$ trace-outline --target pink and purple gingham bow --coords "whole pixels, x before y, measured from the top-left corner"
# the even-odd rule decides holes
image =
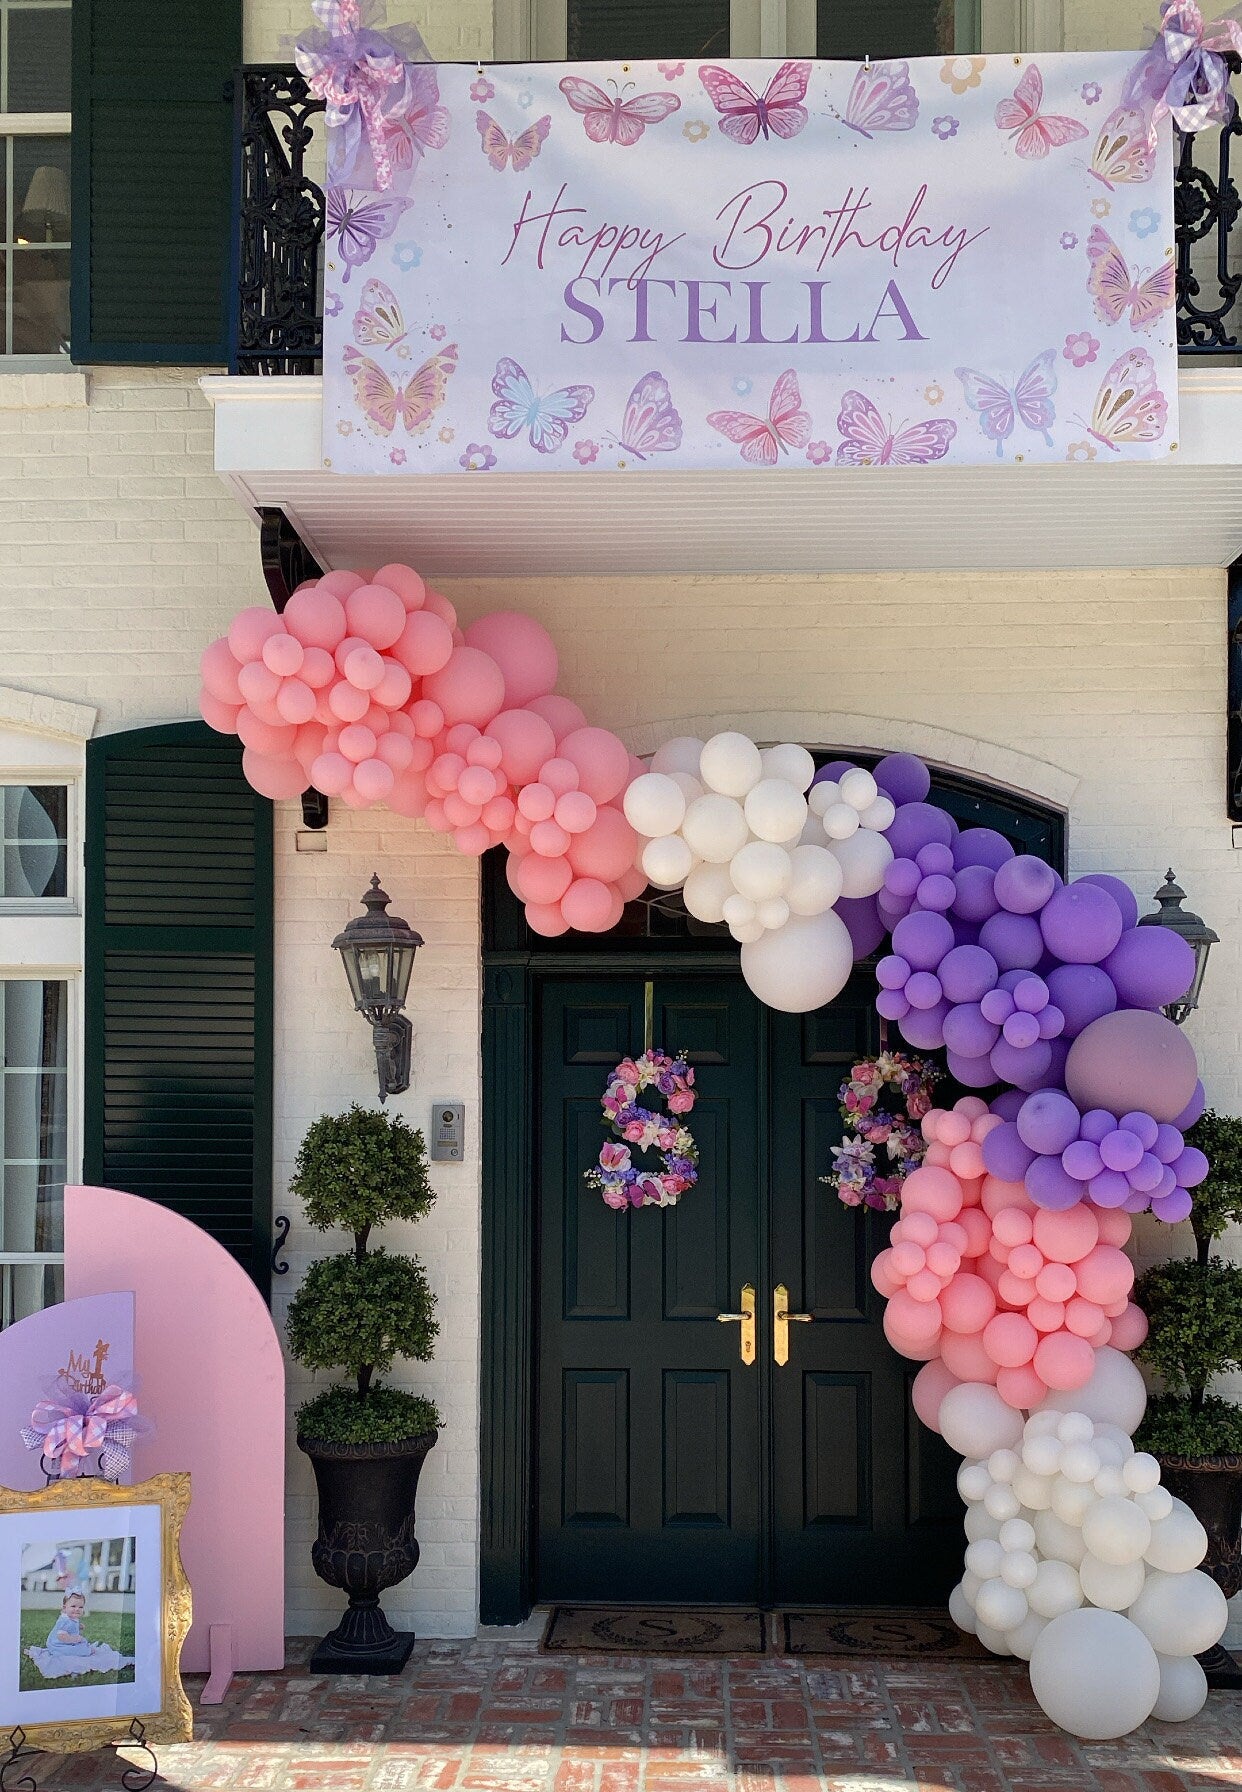
[[[40,1400],[33,1409],[30,1426],[22,1429],[21,1436],[26,1448],[39,1450],[45,1461],[57,1463],[61,1478],[81,1474],[87,1457],[100,1451],[99,1472],[106,1478],[118,1478],[129,1470],[132,1446],[140,1433],[149,1428],[139,1417],[134,1394],[113,1383],[94,1396],[78,1392],[60,1382],[51,1396]]]
[[[1202,130],[1211,123],[1225,123],[1233,114],[1235,103],[1229,88],[1230,72],[1223,53],[1230,51],[1242,54],[1242,27],[1236,18],[1225,17],[1206,25],[1196,0],[1162,0],[1160,29],[1155,39],[1128,76],[1123,93],[1123,105],[1149,110],[1151,131],[1165,115],[1171,115],[1179,130],[1188,134]]]
[[[355,161],[364,135],[370,152],[377,186],[384,191],[392,185],[392,164],[385,144],[384,117],[399,105],[407,88],[407,63],[431,60],[418,28],[403,24],[385,32],[375,28],[385,22],[384,0],[312,0],[312,10],[322,25],[300,35],[295,46],[295,62],[314,94],[326,101],[328,125],[341,135],[334,158],[335,178],[346,178]]]

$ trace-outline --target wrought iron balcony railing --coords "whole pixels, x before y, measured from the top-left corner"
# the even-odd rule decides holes
[[[322,347],[322,248],[325,214],[323,189],[306,170],[312,154],[323,164],[322,102],[311,95],[302,76],[290,65],[253,65],[240,70],[235,82],[234,267],[230,370],[239,373],[313,373],[319,370]],[[1235,230],[1242,204],[1230,167],[1232,144],[1242,133],[1238,117],[1219,130],[1181,138],[1174,184],[1178,349],[1186,357],[1242,354],[1242,230]]]

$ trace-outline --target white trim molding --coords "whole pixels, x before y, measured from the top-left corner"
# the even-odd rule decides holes
[[[93,735],[98,712],[95,707],[0,684],[0,728],[11,728],[83,743]]]

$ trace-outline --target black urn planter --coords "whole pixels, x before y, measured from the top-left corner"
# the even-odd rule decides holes
[[[415,1639],[413,1632],[395,1632],[379,1605],[380,1592],[405,1580],[414,1571],[420,1552],[415,1533],[416,1492],[421,1468],[439,1433],[434,1431],[396,1443],[352,1444],[327,1443],[300,1436],[297,1444],[311,1459],[319,1491],[319,1531],[312,1548],[313,1567],[323,1581],[348,1593],[349,1605],[337,1628],[320,1642],[309,1664],[313,1673],[398,1674],[409,1658]]]
[[[1202,1567],[1231,1599],[1242,1589],[1242,1455],[1234,1454],[1200,1458],[1158,1454],[1163,1485],[1192,1509],[1208,1534],[1208,1551]],[[1222,1643],[1198,1658],[1213,1689],[1242,1690],[1242,1669]]]

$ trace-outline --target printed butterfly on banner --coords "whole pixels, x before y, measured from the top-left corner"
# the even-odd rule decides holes
[[[1112,192],[1118,184],[1141,184],[1151,179],[1155,167],[1156,137],[1149,130],[1147,121],[1141,111],[1119,108],[1109,115],[1100,130],[1089,166],[1089,172]]]
[[[1114,452],[1120,452],[1123,447],[1157,441],[1164,433],[1168,416],[1168,402],[1158,386],[1155,364],[1147,349],[1134,347],[1117,359],[1108,370],[1098,392],[1088,432],[1094,439]]]
[[[911,426],[902,425],[894,429],[891,418],[885,423],[873,402],[860,391],[850,390],[843,395],[837,427],[844,439],[836,452],[836,464],[852,466],[892,465],[901,467],[926,464],[943,459],[956,432],[956,423],[948,419],[929,419]]]
[[[593,142],[631,146],[641,138],[647,126],[659,123],[680,107],[682,101],[675,95],[654,93],[638,94],[628,99],[623,96],[633,82],[618,92],[615,83],[609,82],[615,91],[612,98],[593,82],[578,76],[567,76],[560,81],[559,87],[573,110],[583,116],[586,135]]]
[[[379,242],[390,239],[402,215],[410,206],[410,200],[390,195],[384,196],[329,185],[325,197],[325,230],[330,242],[334,243],[345,265],[341,281],[348,283],[352,270],[370,260]]]
[[[733,141],[746,145],[754,143],[761,133],[766,141],[772,134],[781,139],[789,139],[797,135],[807,123],[808,115],[802,102],[805,98],[811,67],[810,61],[790,61],[784,63],[773,75],[763,95],[759,95],[733,71],[717,65],[703,65],[698,72],[712,104],[721,115],[718,129]]]
[[[353,321],[354,340],[358,345],[393,350],[404,342],[408,333],[400,303],[392,291],[383,281],[372,278],[365,283],[359,307]]]
[[[515,172],[523,172],[538,155],[551,127],[551,115],[545,115],[511,139],[486,111],[480,110],[476,115],[476,124],[481,140],[481,147],[493,169],[502,173],[510,164]]]
[[[505,357],[498,362],[491,386],[496,401],[489,410],[488,431],[499,439],[513,439],[526,430],[531,447],[543,454],[553,453],[564,444],[570,424],[581,420],[596,395],[592,386],[572,386],[539,396],[524,370],[513,358]]]
[[[1133,275],[1120,249],[1100,226],[1096,224],[1089,235],[1087,249],[1090,266],[1088,289],[1093,298],[1096,315],[1102,322],[1114,324],[1122,320],[1129,309],[1131,330],[1150,330],[1173,304],[1175,296],[1175,263],[1171,256],[1153,273],[1140,280]]]
[[[919,100],[909,77],[909,65],[904,59],[865,64],[857,71],[843,115],[833,112],[840,121],[869,140],[877,133],[905,131],[913,128],[919,115]]]
[[[1052,446],[1050,430],[1056,412],[1051,398],[1057,387],[1055,364],[1056,351],[1050,348],[1035,357],[1011,387],[996,378],[966,367],[955,368],[955,375],[962,384],[964,397],[969,407],[979,415],[981,428],[985,436],[996,443],[997,458],[1003,458],[1003,443],[1012,433],[1018,418],[1030,430],[1043,435],[1046,445]]]
[[[388,115],[383,122],[384,146],[395,168],[409,170],[427,149],[442,149],[449,139],[450,113],[439,103],[440,95],[434,65],[430,63],[406,63],[406,95],[400,112]]]
[[[1044,92],[1042,76],[1036,64],[1030,63],[1022,75],[1012,98],[1002,100],[995,109],[995,122],[998,129],[1009,133],[1017,155],[1023,159],[1044,159],[1052,149],[1086,137],[1089,133],[1085,125],[1067,116],[1041,113]]]
[[[667,382],[661,373],[653,371],[641,376],[628,397],[620,432],[614,436],[610,431],[605,438],[615,442],[617,446],[644,461],[649,454],[672,451],[682,446],[682,418],[673,405]]]
[[[732,441],[741,445],[741,458],[752,465],[776,466],[780,455],[791,447],[800,448],[806,446],[812,427],[812,419],[803,406],[796,372],[789,368],[775,381],[766,419],[738,411],[726,410],[711,412],[706,420],[709,425]]]
[[[352,346],[345,347],[342,366],[353,382],[355,401],[376,433],[383,436],[391,435],[399,418],[409,435],[424,431],[445,399],[448,379],[457,367],[457,344],[448,344],[423,363],[404,386],[395,386],[383,368]]]

